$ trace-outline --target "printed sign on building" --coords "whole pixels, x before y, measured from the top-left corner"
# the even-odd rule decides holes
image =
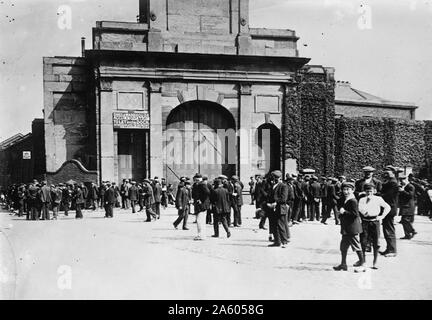
[[[145,113],[127,112],[129,113],[121,112],[113,112],[113,125],[115,129],[149,129],[149,114]]]
[[[31,151],[23,151],[23,156],[22,156],[24,160],[32,159],[31,158]]]

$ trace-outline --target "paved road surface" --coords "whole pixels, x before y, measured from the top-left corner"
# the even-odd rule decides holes
[[[338,226],[333,225],[333,220],[326,226],[316,222],[308,222],[291,228],[292,240],[287,248],[268,248],[268,236],[267,231],[257,229],[258,220],[253,219],[254,211],[253,206],[243,206],[243,227],[232,229],[232,237],[227,239],[221,227],[221,239],[210,238],[213,226],[207,226],[208,239],[204,241],[193,241],[197,226],[191,222],[195,219],[190,215],[190,231],[174,230],[172,223],[176,217],[176,211],[172,207],[162,212],[162,218],[156,222],[144,223],[145,214],[133,214],[128,211],[116,209],[114,219],[105,219],[102,211],[84,211],[84,220],[79,220],[61,215],[58,221],[27,221],[0,211],[0,299],[259,299],[432,299],[432,222],[425,217],[416,217],[415,227],[419,234],[411,241],[398,241],[399,255],[395,258],[380,257],[378,270],[367,269],[366,273],[354,273],[352,267],[346,272],[336,272],[331,268],[340,262],[339,247],[340,235]],[[351,251],[347,261],[351,264],[356,261],[356,255]],[[403,236],[402,226],[397,224],[397,237]],[[369,253],[366,260],[371,261],[372,257]]]

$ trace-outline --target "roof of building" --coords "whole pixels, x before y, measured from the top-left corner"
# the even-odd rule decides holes
[[[352,88],[350,83],[346,81],[337,81],[335,89],[335,103],[338,104],[363,105],[378,106],[383,107],[405,109],[415,109],[419,107],[413,103],[389,100],[378,97],[369,93]]]
[[[23,138],[25,136],[21,133],[18,133],[1,142],[0,143],[0,149],[4,149],[15,143]]]
[[[0,150],[4,150],[25,140],[31,136],[32,134],[33,133],[29,133],[25,135],[19,133],[1,142],[0,143]]]

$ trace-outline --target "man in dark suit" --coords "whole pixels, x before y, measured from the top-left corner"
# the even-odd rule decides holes
[[[108,218],[113,218],[113,209],[117,199],[116,200],[115,191],[110,182],[107,182],[105,186],[103,187],[105,188],[104,195],[104,201],[105,217]]]
[[[318,179],[317,176],[313,175],[311,178],[311,182],[309,188],[309,202],[311,210],[310,217],[309,221],[314,221],[315,218],[318,222],[320,218],[320,210],[319,206],[321,197],[321,185],[322,184],[318,183]]]
[[[242,187],[239,181],[239,180],[238,176],[232,176],[233,191],[232,194],[232,204],[234,219],[234,227],[240,227],[242,223],[241,218],[241,208],[243,204]]]
[[[36,185],[37,185],[37,181],[35,180],[30,184],[28,192],[30,211],[31,212],[30,217],[31,220],[37,220],[39,219],[38,206],[38,199],[37,201],[39,190]]]
[[[156,214],[157,215],[157,219],[160,219],[160,207],[162,199],[162,187],[159,181],[159,177],[155,177],[152,184],[154,197],[154,205],[153,210]]]
[[[157,219],[157,215],[154,211],[153,209],[154,205],[154,201],[153,188],[149,179],[144,179],[143,184],[143,191],[145,195],[144,200],[144,205],[146,209],[146,215],[147,217],[146,222],[151,222],[151,220],[152,216],[155,220]]]
[[[227,217],[229,214],[231,206],[229,197],[229,193],[227,189],[223,185],[223,181],[219,179],[215,179],[215,187],[211,194],[211,203],[212,203],[214,219],[213,218],[214,235],[211,237],[219,237],[219,222],[221,222],[227,234],[228,239],[231,235],[227,221]]]
[[[187,222],[189,213],[190,203],[190,195],[188,191],[185,186],[185,182],[180,182],[178,185],[178,190],[175,205],[178,211],[178,217],[174,223],[173,224],[176,230],[181,221],[183,220],[183,230],[189,230],[187,227]]]
[[[129,188],[128,195],[131,205],[132,209],[132,213],[135,213],[135,207],[137,203],[139,195],[138,193],[138,189],[135,181],[131,181],[131,187]]]
[[[337,179],[333,178],[328,178],[327,192],[326,203],[326,210],[325,212],[323,211],[321,223],[326,224],[326,220],[331,217],[331,212],[333,211],[335,219],[335,224],[338,225],[339,223],[338,210],[337,205],[339,198],[339,197],[336,192],[336,187]]]
[[[272,195],[271,202],[267,203],[267,205],[270,210],[270,215],[269,219],[271,224],[273,224],[274,236],[274,243],[268,246],[271,247],[280,247],[285,248],[285,246],[289,241],[290,236],[289,233],[289,228],[286,221],[288,212],[288,207],[286,203],[288,198],[288,188],[286,184],[282,182],[282,174],[280,170],[276,170],[271,173],[272,174],[274,183],[272,188],[271,195]]]
[[[405,175],[401,174],[400,173],[399,178],[401,182],[401,186],[399,190],[399,201],[401,221],[404,230],[405,236],[400,239],[405,239],[409,240],[413,238],[417,233],[411,224],[414,222],[415,204],[415,189],[414,185],[410,183]]]
[[[52,205],[53,215],[53,219],[57,220],[58,215],[61,202],[62,202],[62,191],[60,188],[60,186],[51,185],[51,193]]]
[[[390,212],[386,216],[382,221],[383,232],[387,245],[386,251],[380,253],[387,257],[392,257],[396,256],[397,252],[396,243],[396,236],[394,222],[394,218],[397,214],[398,200],[399,188],[398,181],[396,180],[394,172],[390,171],[385,171],[384,176],[385,182],[383,183],[381,191],[381,195],[385,202],[389,204],[391,208]]]
[[[194,178],[196,179],[195,189],[194,190],[195,212],[197,224],[197,235],[193,240],[205,240],[205,222],[204,224],[205,215],[210,207],[210,190],[208,186],[208,180],[203,180],[201,174],[196,174]]]
[[[50,220],[50,215],[49,208],[52,200],[51,197],[51,190],[49,186],[48,188],[47,181],[42,181],[42,186],[40,190],[40,198],[42,206],[42,220]]]
[[[354,193],[358,201],[361,197],[364,197],[366,193],[364,189],[365,184],[373,184],[375,188],[376,192],[376,195],[381,195],[382,186],[382,182],[374,177],[373,178],[373,174],[375,171],[374,167],[369,166],[367,166],[362,168],[364,174],[363,178],[356,181],[355,186],[355,191]]]
[[[210,203],[208,210],[207,208],[206,219],[206,224],[212,224],[212,209],[211,200]],[[205,181],[207,185],[208,189],[209,187],[210,195],[211,195],[213,190],[213,186],[210,184],[208,180],[208,176],[204,175],[203,176],[203,181]]]
[[[330,183],[326,176],[322,176],[321,179],[320,186],[321,184],[321,189],[320,193],[321,199],[321,216],[323,216],[326,214],[327,210],[327,192],[328,184]]]
[[[122,209],[128,209],[129,207],[128,191],[130,187],[128,179],[123,179],[123,182],[121,186],[120,187],[120,191],[122,202]]]
[[[82,213],[82,209],[85,203],[85,201],[83,191],[81,185],[78,185],[78,183],[75,187],[75,192],[74,196],[76,209],[76,214],[75,218],[78,219],[82,219],[83,217]]]
[[[340,210],[340,216],[342,240],[340,244],[341,258],[341,264],[332,268],[336,271],[347,271],[348,268],[346,260],[349,247],[358,254],[359,261],[354,264],[355,267],[362,267],[357,271],[365,271],[364,266],[364,258],[360,242],[359,236],[362,232],[362,227],[361,220],[358,209],[358,202],[354,195],[354,190],[355,188],[354,183],[349,182],[345,182],[342,186],[344,197],[344,202]]]
[[[293,224],[299,224],[300,220],[300,213],[301,215],[303,196],[304,198],[303,192],[301,188],[301,183],[302,177],[303,176],[299,175],[296,177],[298,178],[293,180],[294,194],[293,211],[292,209],[293,215],[292,220]]]
[[[285,183],[287,186],[288,190],[287,203],[288,209],[288,213],[286,219],[289,226],[290,226],[292,222],[291,222],[293,215],[293,209],[295,198],[296,198],[295,193],[294,178],[291,174],[287,173],[286,176]]]
[[[311,218],[311,208],[309,198],[310,200],[310,190],[309,192],[310,184],[310,177],[309,175],[305,175],[302,182],[301,183],[301,187],[303,196],[302,205],[301,215],[302,221],[306,221],[306,220]]]
[[[98,199],[98,189],[95,183],[93,181],[89,190],[88,196],[90,204],[90,208],[91,208],[96,211]]]

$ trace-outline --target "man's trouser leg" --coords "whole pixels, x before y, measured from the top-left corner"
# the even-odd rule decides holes
[[[53,207],[53,218],[57,219],[59,208],[60,205],[58,204],[54,204]]]
[[[382,221],[383,232],[385,240],[386,240],[387,246],[386,252],[392,253],[396,253],[397,252],[396,243],[396,238],[394,222],[394,215],[392,215],[388,214]],[[393,207],[392,210],[393,212]]]
[[[233,206],[234,225],[234,226],[238,226],[240,225],[239,220],[239,211],[238,204],[236,203],[234,203]]]
[[[135,200],[131,200],[132,213],[133,213],[137,212],[135,211],[136,201]]]
[[[219,221],[221,221],[221,215],[217,213],[214,213],[213,216],[213,224],[214,234],[217,238],[219,235]]]

